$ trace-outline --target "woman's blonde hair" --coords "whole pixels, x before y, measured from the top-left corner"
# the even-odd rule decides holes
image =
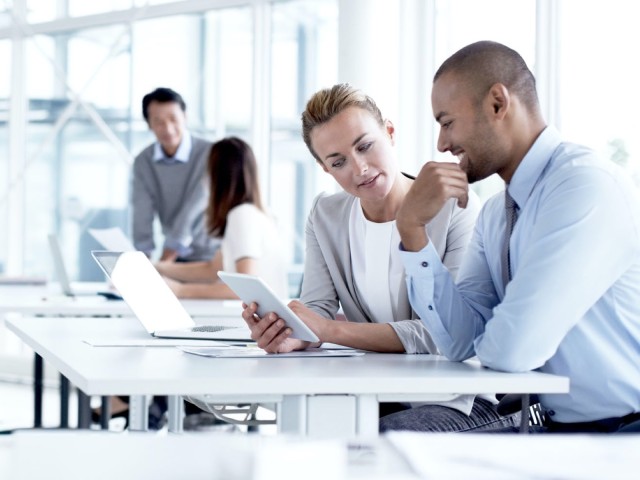
[[[302,121],[302,133],[303,139],[310,152],[319,163],[321,160],[312,147],[310,135],[314,128],[327,122],[347,108],[351,107],[355,107],[363,109],[371,113],[380,126],[384,126],[384,120],[381,113],[374,100],[359,90],[346,83],[337,84],[330,88],[323,89],[313,94],[307,103],[306,108],[301,117]]]

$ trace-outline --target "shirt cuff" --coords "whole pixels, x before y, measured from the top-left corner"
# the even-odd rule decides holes
[[[417,252],[412,252],[404,250],[401,242],[399,246],[400,256],[405,268],[406,275],[411,277],[420,278],[431,278],[440,272],[444,267],[439,256],[432,243],[430,241],[423,249]]]

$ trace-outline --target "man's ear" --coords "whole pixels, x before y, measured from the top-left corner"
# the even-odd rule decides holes
[[[491,109],[492,115],[497,119],[503,119],[510,107],[511,103],[511,96],[506,86],[501,83],[494,83],[491,87],[487,96],[487,101]]]

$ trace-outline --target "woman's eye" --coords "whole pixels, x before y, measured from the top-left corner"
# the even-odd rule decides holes
[[[332,167],[334,168],[338,168],[342,166],[344,164],[344,160],[345,159],[341,158],[332,163]]]
[[[374,142],[368,142],[359,146],[358,150],[361,152],[365,152],[368,151],[372,147],[373,143]]]

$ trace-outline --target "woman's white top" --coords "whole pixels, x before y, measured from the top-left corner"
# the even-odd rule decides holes
[[[364,215],[359,198],[352,204],[349,226],[349,236],[353,275],[356,291],[371,320],[376,323],[389,323],[405,319],[399,317],[398,307],[400,294],[407,295],[403,262],[400,258],[399,249],[400,238],[395,221],[380,223],[370,222]],[[458,410],[468,415],[470,414],[474,399],[474,395],[462,395],[449,401],[415,402],[409,403],[414,407],[429,404],[437,404]]]
[[[272,218],[252,204],[246,203],[237,206],[230,210],[227,216],[227,223],[221,246],[223,265],[223,270],[229,272],[236,272],[236,262],[241,259],[248,258],[258,260],[258,271],[256,275],[262,278],[277,295],[283,299],[289,298],[285,256],[275,223]]]
[[[362,304],[366,307],[370,318],[377,323],[389,323],[399,320],[397,307],[401,288],[404,283],[404,269],[400,256],[398,247],[400,239],[395,220],[378,224],[365,218],[359,198],[352,205],[349,227],[352,267],[355,287],[359,297],[363,300]]]

